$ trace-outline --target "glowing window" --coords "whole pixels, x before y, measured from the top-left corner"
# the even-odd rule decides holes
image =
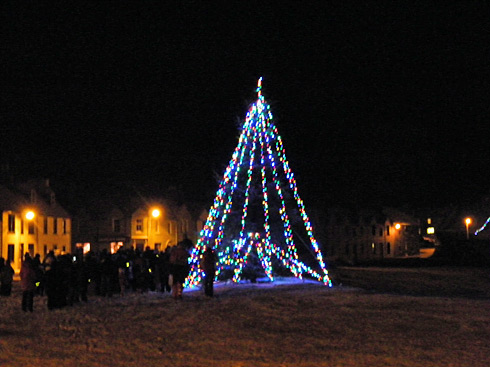
[[[427,230],[427,234],[434,234],[435,232],[435,231],[434,227],[428,227]]]
[[[137,219],[136,222],[136,231],[141,232],[143,227],[143,220],[141,219]]]
[[[33,222],[28,222],[28,233],[30,234],[34,234],[35,232],[35,227]]]
[[[82,249],[83,254],[90,252],[90,247],[91,247],[90,243],[76,243],[77,250],[78,249]]]
[[[117,253],[116,252],[123,246],[123,242],[119,241],[120,242],[112,242],[110,243],[111,249],[110,248],[111,254]]]
[[[8,217],[8,231],[11,232],[15,232],[15,215],[13,214],[9,214]]]

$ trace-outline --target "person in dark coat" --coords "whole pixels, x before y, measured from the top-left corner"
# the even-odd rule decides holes
[[[115,283],[115,279],[117,279],[117,269],[116,265],[113,260],[111,255],[105,248],[101,255],[100,263],[101,283],[100,292],[102,296],[112,297]]]
[[[182,299],[183,285],[187,276],[189,271],[188,260],[189,255],[182,242],[171,250],[169,261],[170,263],[170,273],[172,276],[172,295],[174,299]]]
[[[1,258],[0,283],[0,295],[5,296],[10,296],[11,294],[13,279],[14,274],[14,270],[11,265],[9,260],[7,258],[6,262],[3,258]]]
[[[54,251],[50,251],[46,256],[43,262],[44,272],[44,289],[47,296],[47,304],[48,310],[52,310],[59,307],[57,299],[58,299],[58,292],[59,292],[57,272],[57,260],[55,256]]]
[[[36,290],[35,294],[42,296],[44,295],[44,277],[43,266],[40,258],[40,254],[36,254],[34,258],[33,259],[33,267],[35,271],[36,275]]]
[[[21,281],[20,282],[22,292],[22,310],[26,312],[28,311],[33,312],[33,305],[34,293],[36,289],[36,275],[35,270],[33,267],[32,258],[26,253],[25,258],[22,264],[20,274]]]
[[[170,247],[167,247],[165,251],[160,253],[158,259],[157,264],[159,279],[160,286],[160,290],[162,293],[171,291],[171,288],[168,282],[169,280],[169,259]]]
[[[86,302],[88,301],[87,294],[88,294],[89,276],[87,266],[84,260],[83,255],[80,255],[75,263],[75,268],[77,287],[78,294],[77,297],[80,301]]]
[[[204,280],[203,278],[204,286],[204,291],[206,296],[213,297],[213,287],[215,275],[216,267],[216,260],[214,252],[211,247],[207,247],[203,255],[201,267],[204,272]]]

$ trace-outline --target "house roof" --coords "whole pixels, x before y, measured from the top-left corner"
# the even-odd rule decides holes
[[[29,201],[25,200],[27,199],[21,195],[17,194],[6,187],[0,184],[0,209],[2,212],[8,210],[19,211],[23,208],[29,205]]]
[[[28,183],[15,187],[7,187],[0,184],[0,208],[1,212],[11,210],[17,212],[21,212],[27,209],[33,209],[42,215],[49,216],[66,218],[71,216],[67,212],[50,194],[54,194],[50,188],[43,191],[34,185]],[[50,200],[46,201],[46,193],[49,193]]]
[[[346,224],[353,225],[370,225],[374,223],[382,224],[386,222],[387,220],[393,223],[398,222],[414,225],[418,224],[418,220],[407,214],[396,209],[384,207],[386,208],[372,209],[354,209],[336,208],[327,210],[330,224],[333,225],[342,225]]]

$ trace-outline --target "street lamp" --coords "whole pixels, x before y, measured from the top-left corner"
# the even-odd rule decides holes
[[[470,225],[472,221],[471,218],[467,217],[466,219],[465,217],[466,232],[466,236],[468,240],[469,238],[469,225]]]
[[[30,221],[31,220],[35,217],[35,213],[32,211],[27,211],[27,213],[25,215],[26,219]]]

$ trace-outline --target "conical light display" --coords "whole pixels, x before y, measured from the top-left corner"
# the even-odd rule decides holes
[[[245,270],[251,266],[262,268],[265,275],[272,281],[279,270],[282,274],[286,271],[298,278],[308,277],[318,280],[328,286],[332,286],[321,251],[313,233],[313,229],[303,203],[299,195],[296,181],[287,160],[282,140],[274,123],[270,107],[266,102],[262,93],[262,78],[259,78],[257,90],[257,99],[249,109],[241,129],[239,140],[228,166],[225,171],[204,226],[190,256],[190,272],[186,280],[186,286],[194,286],[200,283],[204,274],[200,266],[205,247],[212,247],[217,257],[215,279],[231,279],[238,283],[244,276]],[[302,251],[298,251],[297,241],[300,241]],[[309,262],[302,260],[304,255],[309,258]]]

